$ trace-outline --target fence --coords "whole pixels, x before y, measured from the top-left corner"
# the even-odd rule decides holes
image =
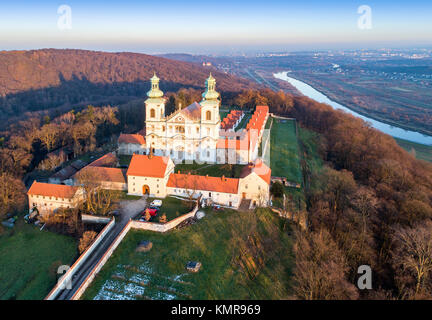
[[[71,280],[73,276],[78,269],[86,260],[106,235],[113,227],[115,223],[114,217],[104,228],[98,235],[93,242],[80,256],[74,263],[70,269],[64,274],[54,287],[46,297],[45,300],[54,300],[61,291],[65,288],[67,283]]]
[[[112,219],[108,217],[104,217],[91,215],[82,214],[82,221],[88,223],[98,223],[105,224],[109,223]]]
[[[89,286],[92,282],[97,274],[108,260],[131,228],[133,229],[148,230],[158,232],[165,232],[179,225],[179,224],[192,217],[195,216],[199,206],[197,201],[197,204],[194,209],[190,212],[172,220],[164,224],[147,222],[142,222],[134,220],[130,220],[117,237],[105,253],[100,261],[96,265],[78,289],[72,297],[71,300],[79,300]]]

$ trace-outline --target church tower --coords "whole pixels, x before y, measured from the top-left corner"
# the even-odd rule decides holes
[[[201,113],[201,122],[208,124],[216,124],[220,122],[219,108],[220,106],[219,93],[215,90],[216,86],[216,81],[214,77],[213,78],[210,72],[209,76],[206,80],[206,89],[202,96],[203,98],[200,104],[202,106]]]
[[[146,112],[146,121],[162,121],[165,117],[165,98],[163,98],[163,92],[159,88],[159,83],[160,79],[154,74],[152,78],[150,79],[151,83],[151,89],[147,93],[148,98],[145,102]]]
[[[165,100],[163,92],[159,89],[159,79],[155,73],[151,79],[151,89],[147,93],[148,98],[145,101],[145,106],[146,118],[145,122],[146,134],[146,153],[152,152],[156,155],[163,155],[163,151],[161,143],[161,137],[166,133],[165,126]]]

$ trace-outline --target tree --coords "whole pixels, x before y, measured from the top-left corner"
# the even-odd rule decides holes
[[[149,210],[148,207],[145,211],[145,220],[148,221],[151,219],[151,215]]]
[[[95,231],[85,231],[80,239],[78,248],[81,255],[92,243],[95,238],[96,238],[97,234]]]
[[[392,259],[396,272],[396,279],[398,280],[399,288],[402,294],[410,298],[414,298],[419,295],[427,294],[430,298],[431,283],[432,259],[432,222],[430,220],[415,224],[412,228],[408,227],[403,228],[397,227],[393,238],[395,243],[395,247],[392,251]]]
[[[50,152],[55,146],[57,142],[59,135],[59,126],[53,123],[48,123],[50,124],[46,124],[40,129],[39,134],[39,138],[44,146],[45,146],[48,152]]]
[[[107,179],[98,171],[92,170],[92,167],[86,167],[79,171],[76,177],[76,179],[81,187],[82,186],[84,190],[85,200],[83,204],[83,210],[88,213],[93,214],[107,215],[111,211],[115,209],[116,205],[116,201],[119,197],[119,193],[115,190],[105,189],[100,184]]]
[[[296,238],[296,242],[294,246],[294,251],[296,258],[294,273],[295,284],[294,289],[298,298],[310,300],[323,299],[358,299],[358,293],[354,285],[346,280],[346,274],[348,269],[343,254],[331,237],[328,231],[324,229],[317,231],[306,234],[297,231]]]
[[[22,181],[14,177],[10,174],[3,171],[0,175],[0,218],[2,218],[6,213],[11,212],[18,211],[23,209],[25,205],[26,199],[25,192],[26,194],[26,189]]]
[[[159,219],[159,222],[162,223],[166,223],[167,221],[167,217],[165,213],[163,213]]]
[[[284,188],[282,184],[278,180],[271,185],[270,191],[273,196],[277,198],[281,198],[283,196],[284,192]]]

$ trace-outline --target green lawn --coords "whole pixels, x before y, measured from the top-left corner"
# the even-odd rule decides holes
[[[129,166],[130,162],[131,162],[132,156],[130,155],[120,155],[118,156],[119,160],[119,165],[122,166]]]
[[[318,174],[322,168],[323,164],[318,152],[317,142],[319,138],[317,134],[304,128],[298,127],[298,135],[299,139],[298,143],[298,147],[301,151],[301,156],[300,163],[298,163],[299,169],[302,176],[302,188],[298,189],[290,187],[284,187],[285,194],[287,198],[286,209],[289,211],[302,211],[306,210],[306,204],[305,191],[315,189],[314,180],[314,176]],[[280,208],[283,208],[283,203],[282,199],[273,199],[273,206]],[[272,175],[276,175],[273,173],[279,169],[279,168],[272,167]],[[276,119],[274,119],[275,123],[273,124],[272,133],[276,123]],[[303,174],[305,177],[305,181],[306,185],[304,185],[303,178]],[[274,167],[274,163],[272,160],[272,164]]]
[[[191,207],[190,207],[183,201],[179,199],[172,197],[167,197],[163,199],[162,200],[162,205],[158,214],[156,217],[152,217],[150,221],[153,222],[159,222],[159,217],[164,213],[165,213],[167,217],[167,221],[173,220],[181,215],[182,215],[191,211]],[[147,201],[149,205],[155,198],[153,198],[149,197]]]
[[[0,300],[15,299],[43,299],[49,292],[56,283],[56,274],[58,266],[63,265],[71,265],[77,254],[77,243],[73,238],[57,234],[47,231],[40,231],[36,226],[24,224],[21,216],[15,227],[11,230],[7,229],[4,234],[0,237]]]
[[[255,213],[242,213],[229,210],[216,212],[208,211],[206,217],[194,224],[184,228],[163,233],[145,231],[131,230],[108,261],[84,295],[83,299],[249,299],[282,299],[290,297],[291,273],[293,262],[291,229],[288,223],[266,209],[260,209]],[[149,239],[154,245],[148,253],[135,252],[138,242]],[[199,273],[189,273],[184,269],[188,261],[198,261],[203,264]]]
[[[273,119],[273,125],[271,131],[270,160],[271,162],[272,176],[286,177],[290,181],[298,183],[302,183],[302,177],[299,154],[299,146],[295,130],[295,120],[287,120]]]
[[[245,165],[232,164],[234,165],[226,164],[198,164],[194,162],[193,164],[180,164],[176,165],[175,170],[176,174],[180,170],[181,173],[191,172],[191,174],[207,175],[216,177],[220,177],[223,175],[226,177],[232,177],[236,178],[240,177],[241,172]]]
[[[412,142],[405,140],[395,138],[395,139],[399,146],[403,148],[407,151],[411,153],[418,159],[427,161],[432,162],[432,146],[428,146]]]

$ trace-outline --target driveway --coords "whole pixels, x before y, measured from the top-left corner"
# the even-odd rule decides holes
[[[145,208],[147,201],[147,197],[143,197],[138,200],[124,200],[120,202],[119,207],[120,215],[116,218],[114,226],[105,236],[85,262],[76,271],[73,277],[71,289],[63,289],[56,298],[58,300],[69,300],[75,293],[109,248],[127,223],[141,211]]]
[[[120,202],[119,206],[120,216],[119,218],[120,222],[125,222],[125,224],[131,219],[135,217],[137,214],[145,209],[147,202],[147,198],[148,197],[144,196],[141,199],[137,200],[124,200]]]

